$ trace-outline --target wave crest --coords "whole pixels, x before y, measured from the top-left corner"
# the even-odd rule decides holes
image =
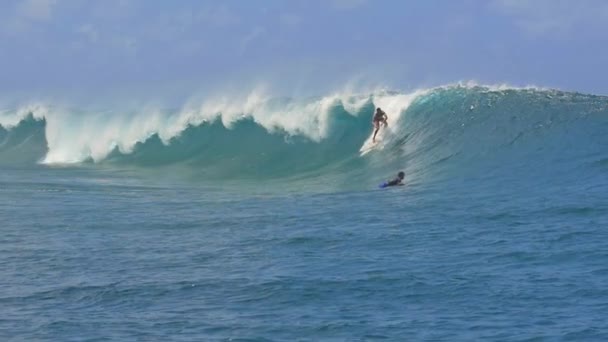
[[[354,174],[384,172],[398,168],[407,170],[409,175],[445,174],[449,172],[463,172],[476,165],[494,168],[508,160],[511,166],[533,163],[532,155],[538,156],[539,149],[545,149],[544,157],[556,158],[565,151],[574,157],[581,146],[596,148],[607,141],[600,128],[606,126],[608,101],[605,97],[530,88],[485,87],[474,85],[455,85],[405,93],[381,91],[364,94],[336,94],[312,99],[270,98],[256,91],[241,98],[217,98],[209,101],[191,102],[176,110],[161,110],[154,108],[141,108],[137,110],[88,111],[38,105],[0,112],[0,155],[4,163],[29,161],[56,164],[91,162],[102,164],[151,166],[180,164],[222,177],[245,173],[256,177],[331,172]],[[374,110],[379,105],[389,114],[388,138],[384,149],[361,157],[358,150],[371,133],[370,121]],[[577,136],[576,140],[564,140],[573,134]]]

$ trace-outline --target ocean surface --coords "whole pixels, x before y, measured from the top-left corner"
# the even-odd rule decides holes
[[[313,98],[271,98],[255,92],[242,96],[191,101],[178,108],[63,106],[48,103],[4,104],[0,111],[0,341],[604,341],[608,340],[608,97],[546,89],[453,85],[408,93],[387,91],[358,94],[334,94]],[[380,142],[368,153],[361,152],[370,137],[372,112],[379,106],[389,115],[388,127],[380,132]],[[395,176],[398,171],[406,172],[405,186],[379,189],[377,185]]]

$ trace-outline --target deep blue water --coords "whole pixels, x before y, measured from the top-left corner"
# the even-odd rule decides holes
[[[224,132],[195,126],[167,146],[150,140],[127,152],[115,151],[104,159],[57,165],[35,163],[60,145],[39,146],[50,137],[53,118],[25,118],[20,126],[0,130],[0,254],[0,339],[8,341],[335,341],[416,340],[455,341],[608,340],[608,108],[605,97],[538,91],[493,91],[455,88],[426,94],[403,110],[397,130],[384,148],[362,157],[357,151],[369,134],[368,117],[350,117],[337,107],[338,122],[332,124],[333,137],[320,141],[286,141],[281,134],[252,131],[251,122]],[[380,190],[375,186],[401,169],[406,170],[406,186]],[[190,150],[185,149],[206,134],[234,134],[209,150],[203,142]],[[249,141],[242,155],[229,142],[239,138]],[[221,152],[209,165],[203,160]]]

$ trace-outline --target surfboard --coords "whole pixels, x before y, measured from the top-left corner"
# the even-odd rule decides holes
[[[374,150],[379,150],[383,149],[385,145],[384,141],[384,135],[388,133],[387,131],[386,133],[387,127],[382,127],[376,136],[376,140],[377,141],[373,142],[373,131],[372,133],[360,148],[360,154],[361,156],[365,155]]]
[[[364,143],[360,149],[360,154],[361,156],[365,155],[373,150],[382,148],[381,144],[381,140],[377,139],[376,138],[376,142],[372,142],[371,138]]]

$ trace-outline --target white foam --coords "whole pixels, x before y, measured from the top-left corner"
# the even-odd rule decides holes
[[[22,121],[26,119],[31,114],[35,120],[41,120],[48,116],[49,111],[48,107],[42,104],[36,103],[32,103],[14,110],[4,109],[0,110],[0,126],[8,129],[12,128],[16,126]]]
[[[360,107],[369,102],[369,95],[335,94],[314,100],[306,101],[290,101],[280,107],[269,105],[269,97],[257,90],[241,97],[233,96],[216,97],[200,101],[191,101],[176,112],[168,112],[155,107],[142,107],[138,110],[130,112],[102,111],[79,112],[36,104],[24,106],[15,111],[4,110],[0,112],[0,125],[6,128],[12,128],[31,114],[36,120],[46,119],[46,135],[48,152],[41,163],[54,164],[62,164],[77,163],[89,159],[96,161],[104,160],[116,147],[121,153],[131,153],[138,142],[143,142],[156,133],[164,144],[169,144],[170,140],[179,135],[190,125],[195,126],[219,120],[225,127],[232,128],[234,123],[244,118],[250,118],[270,132],[280,131],[290,135],[302,135],[319,142],[327,136],[330,122],[330,110],[341,103],[348,112],[355,115]]]

